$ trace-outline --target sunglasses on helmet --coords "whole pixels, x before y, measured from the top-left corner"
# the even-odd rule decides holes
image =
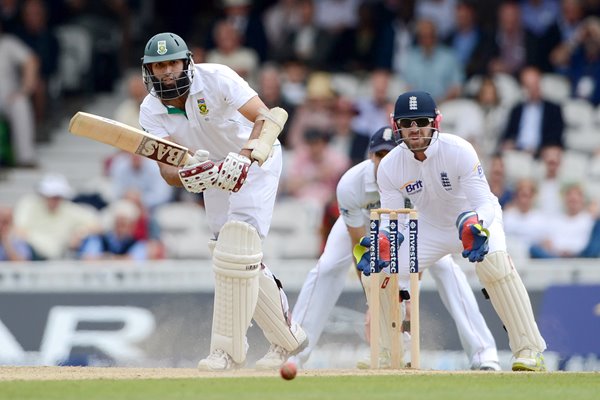
[[[400,125],[401,128],[410,128],[412,125],[413,121],[416,123],[417,127],[425,127],[434,121],[433,120],[432,118],[422,117],[423,118],[409,119],[400,119],[396,120],[396,123]]]

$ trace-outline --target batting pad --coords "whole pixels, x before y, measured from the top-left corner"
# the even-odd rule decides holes
[[[514,355],[518,354],[525,348],[539,353],[546,349],[546,344],[540,333],[534,317],[530,299],[519,275],[515,269],[509,256],[505,251],[497,251],[485,256],[484,260],[476,265],[476,272],[480,281],[485,287],[489,295],[491,302],[507,330],[509,339],[509,345]]]
[[[268,341],[272,344],[276,344],[293,353],[299,349],[305,338],[296,338],[292,332],[287,317],[288,308],[287,299],[281,292],[273,276],[269,270],[265,268],[259,275],[259,292],[258,301],[254,315],[254,319],[263,332]],[[300,343],[298,339],[302,339]]]
[[[213,268],[215,275],[215,290],[211,345],[211,352],[217,349],[221,349],[228,353],[236,363],[244,362],[246,355],[246,333],[251,321],[256,305],[258,297],[258,276],[262,259],[261,240],[255,228],[244,222],[236,221],[229,221],[222,227],[213,254]]]

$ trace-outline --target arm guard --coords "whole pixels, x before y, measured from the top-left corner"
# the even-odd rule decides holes
[[[265,109],[260,110],[260,114],[257,118],[256,121],[264,120],[263,126],[258,138],[250,140],[248,142],[244,148],[252,150],[251,157],[252,159],[257,161],[260,166],[269,157],[274,143],[278,136],[281,132],[287,120],[288,116],[287,112],[283,109],[279,107],[275,107],[269,110]]]

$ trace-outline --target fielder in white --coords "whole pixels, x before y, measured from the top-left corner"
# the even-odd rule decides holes
[[[145,46],[143,61],[143,78],[150,93],[140,106],[140,124],[146,131],[196,150],[193,159],[181,170],[159,163],[161,174],[170,185],[181,186],[192,193],[203,193],[208,222],[216,238],[208,244],[213,253],[213,267],[215,278],[214,305],[210,355],[198,363],[201,370],[227,370],[241,367],[245,364],[247,349],[246,333],[253,318],[271,344],[269,352],[255,364],[257,368],[266,369],[278,368],[292,355],[304,349],[309,341],[302,328],[288,319],[288,303],[280,283],[262,262],[262,242],[269,229],[282,166],[281,148],[277,138],[287,118],[287,113],[280,108],[268,109],[249,84],[227,66],[213,64],[194,64],[191,53],[182,38],[172,33],[160,33],[151,38]]]
[[[312,351],[316,346],[327,320],[343,289],[343,282],[353,261],[352,252],[354,244],[358,243],[368,232],[370,209],[380,207],[379,194],[376,179],[376,172],[381,161],[396,145],[390,127],[383,127],[373,134],[369,146],[369,158],[346,172],[341,179],[337,187],[337,198],[341,214],[329,234],[324,251],[315,267],[309,272],[293,310],[294,319],[302,325],[308,335],[310,344],[306,349],[292,359],[300,365],[307,361]],[[500,370],[495,342],[479,310],[474,296],[465,275],[449,254],[439,261],[429,270],[437,285],[442,301],[455,321],[461,342],[469,358],[471,369]],[[389,298],[383,295],[381,306],[381,356],[379,365],[390,367],[391,346],[387,320],[390,306],[384,302]],[[370,362],[359,362],[358,368],[370,368]],[[368,277],[362,276],[363,284],[368,286],[365,281]]]
[[[430,94],[420,91],[403,93],[397,99],[392,117],[395,137],[399,145],[383,159],[378,170],[377,176],[383,208],[400,208],[405,205],[405,199],[409,199],[419,212],[418,256],[420,268],[426,269],[448,254],[462,252],[463,257],[474,263],[478,278],[486,289],[492,303],[508,333],[510,347],[514,357],[512,369],[516,371],[545,371],[545,365],[542,353],[546,347],[535,320],[528,294],[507,251],[502,219],[502,211],[497,199],[491,192],[478,157],[472,145],[460,137],[438,131],[441,116]],[[407,257],[408,245],[402,245],[398,257]]]

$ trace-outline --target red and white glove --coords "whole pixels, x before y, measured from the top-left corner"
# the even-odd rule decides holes
[[[219,167],[213,162],[208,159],[209,152],[205,150],[197,150],[194,155],[179,172],[179,176],[184,188],[191,193],[200,193],[209,188],[214,187],[217,181],[219,172]]]
[[[247,157],[236,153],[230,152],[222,163],[220,164],[218,178],[216,184],[217,187],[224,190],[234,192],[238,192],[245,181],[252,161]]]

